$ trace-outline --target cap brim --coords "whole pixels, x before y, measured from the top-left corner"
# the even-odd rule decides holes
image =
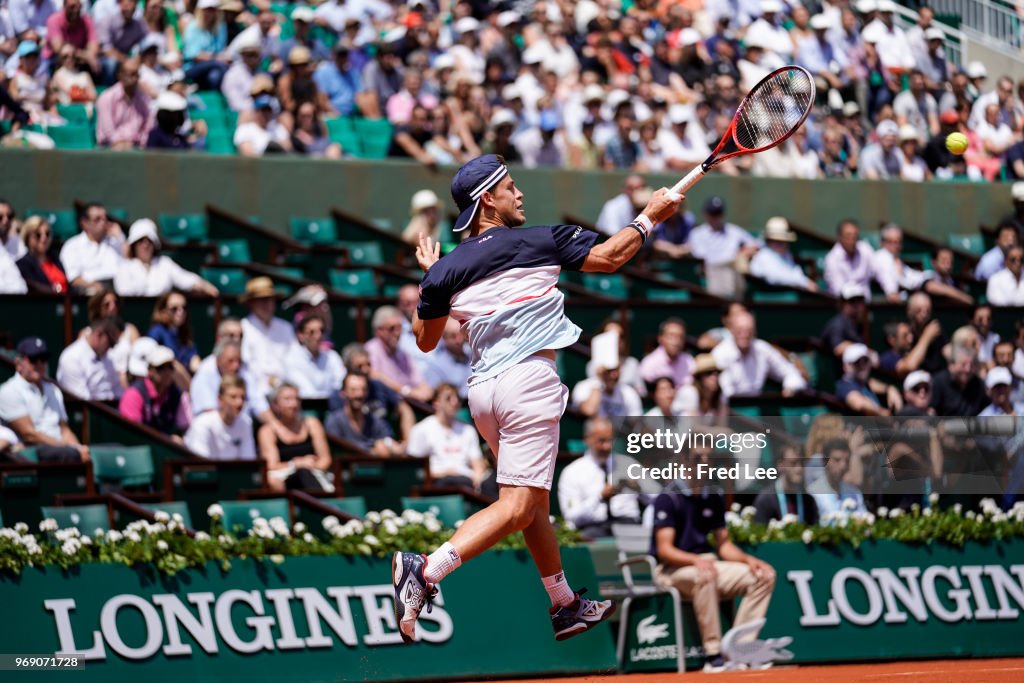
[[[479,199],[478,199],[460,213],[452,229],[453,232],[457,233],[467,229],[475,216],[476,213],[479,206]]]

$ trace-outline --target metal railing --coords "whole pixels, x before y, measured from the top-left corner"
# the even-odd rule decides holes
[[[965,65],[968,60],[968,40],[963,32],[938,22],[933,22],[933,27],[940,29],[944,34],[943,48],[948,61],[957,66]],[[898,4],[896,10],[896,24],[905,31],[909,28],[917,24],[918,13]]]
[[[1016,9],[1013,2],[994,0],[933,0],[930,4],[938,15],[947,14],[960,16],[961,28],[968,29],[979,34],[979,42],[991,45],[997,45],[1010,50],[1019,51],[1024,41],[1024,3],[1014,0],[1022,6],[1020,10]]]

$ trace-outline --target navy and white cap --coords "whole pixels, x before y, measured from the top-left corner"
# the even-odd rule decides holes
[[[451,193],[460,213],[453,227],[453,232],[459,232],[467,228],[477,213],[480,197],[484,192],[489,190],[508,174],[508,168],[496,155],[488,154],[476,158],[468,162],[459,169],[451,184]]]

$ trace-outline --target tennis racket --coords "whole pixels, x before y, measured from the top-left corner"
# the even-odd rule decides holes
[[[810,112],[815,100],[815,87],[813,79],[808,71],[798,66],[785,66],[771,73],[754,86],[740,103],[729,127],[717,146],[707,159],[691,171],[671,189],[676,193],[683,193],[691,187],[715,166],[732,157],[761,152],[776,146],[791,136],[803,123]]]

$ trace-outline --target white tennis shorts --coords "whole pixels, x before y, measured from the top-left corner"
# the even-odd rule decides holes
[[[470,386],[468,396],[470,410],[478,430],[496,455],[497,463],[497,483],[551,490],[559,441],[559,422],[568,402],[568,389],[561,381],[554,361],[534,354],[508,370],[492,378]]]

